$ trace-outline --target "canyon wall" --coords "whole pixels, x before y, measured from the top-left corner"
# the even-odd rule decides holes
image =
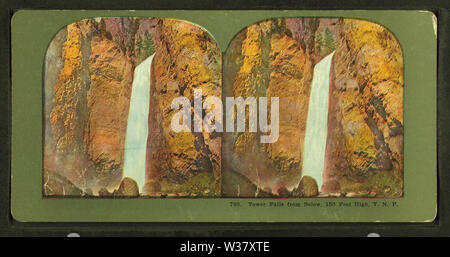
[[[144,194],[150,195],[160,192],[170,195],[181,195],[220,196],[221,158],[221,148],[222,138],[221,133],[197,132],[184,132],[176,133],[171,128],[171,122],[173,115],[179,111],[171,109],[171,103],[177,97],[184,96],[192,103],[191,117],[193,118],[194,89],[202,90],[203,100],[209,96],[222,97],[222,55],[211,35],[199,27],[187,22],[168,19],[158,19],[155,30],[156,54],[153,61],[151,80],[150,112],[149,119],[149,135],[147,145],[147,181]],[[201,119],[210,110],[205,110]]]
[[[153,23],[152,19],[114,18],[84,20],[70,24],[60,31],[51,43],[47,53],[48,58],[55,56],[53,61],[46,62],[45,87],[46,97],[45,108],[46,122],[44,162],[44,171],[61,175],[83,190],[88,189],[95,192],[104,187],[112,189],[120,183],[123,161],[123,148],[134,67],[152,50],[143,48],[141,42],[149,37],[152,32]]]
[[[323,190],[327,192],[337,191],[363,195],[367,194],[372,195],[398,197],[402,195],[403,187],[403,60],[401,47],[393,34],[380,25],[367,21],[348,19],[340,19],[338,25],[338,38],[333,62],[330,91],[330,105],[328,123],[328,135],[326,161],[326,165],[324,173],[325,183]]]

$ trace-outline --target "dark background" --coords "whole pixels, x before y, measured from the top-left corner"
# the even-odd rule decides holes
[[[0,114],[0,236],[65,236],[71,232],[78,232],[82,237],[89,236],[218,236],[256,236],[260,237],[285,236],[351,236],[364,237],[373,232],[378,233],[383,237],[390,236],[450,236],[450,157],[449,147],[450,143],[450,82],[449,52],[450,32],[449,28],[450,14],[450,1],[446,0],[427,1],[411,0],[380,1],[372,0],[330,0],[278,1],[274,0],[260,1],[253,0],[243,1],[155,0],[151,1],[133,0],[104,0],[100,1],[88,0],[67,1],[59,0],[0,0]],[[437,132],[438,138],[436,145],[438,152],[438,214],[434,223],[264,223],[22,223],[14,221],[10,214],[10,142],[11,124],[10,33],[10,20],[13,14],[20,9],[93,9],[106,10],[110,9],[137,10],[155,9],[166,10],[281,10],[387,10],[426,10],[434,12],[438,19],[438,55]],[[274,244],[279,247],[287,241],[274,240]],[[156,244],[160,241],[151,241]],[[174,241],[178,244],[180,240]]]

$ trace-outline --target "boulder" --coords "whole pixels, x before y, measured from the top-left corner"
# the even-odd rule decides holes
[[[314,178],[313,178],[309,176],[303,176],[296,190],[295,191],[297,196],[300,197],[312,197],[317,196],[319,195],[319,191],[317,183]]]
[[[137,183],[132,179],[127,177],[125,177],[121,182],[119,187],[118,189],[114,191],[114,196],[137,197],[138,195],[139,197],[139,191]]]

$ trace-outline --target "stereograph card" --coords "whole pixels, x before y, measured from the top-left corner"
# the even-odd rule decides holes
[[[424,11],[130,11],[20,10],[12,17],[12,145],[11,208],[14,219],[24,222],[365,222],[430,222],[435,219],[437,207],[436,140],[436,88],[437,20],[433,13]]]

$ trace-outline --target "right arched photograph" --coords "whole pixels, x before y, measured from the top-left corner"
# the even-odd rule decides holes
[[[223,95],[229,97],[243,97],[242,108],[232,109],[237,119],[244,116],[246,129],[227,130],[223,137],[222,156],[222,197],[278,197],[282,198],[315,197],[396,198],[403,196],[403,106],[404,73],[402,49],[395,36],[383,26],[366,20],[342,18],[309,18],[282,18],[265,20],[245,28],[234,37],[223,56]],[[261,136],[273,134],[275,129],[277,135],[270,141],[263,142]],[[258,129],[251,131],[252,123],[258,116]],[[258,115],[251,113],[257,109]]]

